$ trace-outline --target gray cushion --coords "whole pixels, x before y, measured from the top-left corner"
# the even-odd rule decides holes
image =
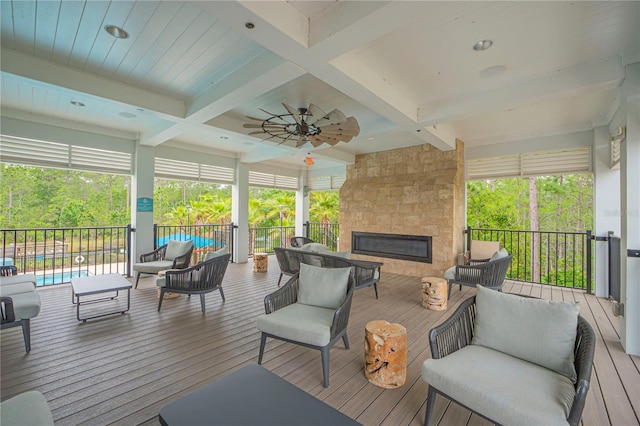
[[[23,319],[30,319],[38,316],[41,308],[41,302],[39,294],[34,290],[30,291],[32,292],[16,294],[10,296],[13,302],[16,320]]]
[[[213,252],[208,252],[204,259],[204,261],[205,261],[218,257],[228,254],[228,250],[227,247],[225,247],[223,248]]]
[[[193,245],[192,241],[183,241],[169,240],[167,247],[165,251],[164,260],[169,260],[173,261],[177,257],[185,255]]]
[[[294,303],[269,314],[260,315],[257,320],[257,328],[261,331],[277,336],[300,342],[318,346],[324,346],[328,344],[330,340],[330,328],[332,323],[335,310],[302,304],[298,303]]]
[[[133,265],[133,270],[142,273],[146,273],[155,274],[163,270],[171,269],[173,265],[173,260],[161,260],[159,261],[153,261],[149,262],[137,263]]]
[[[501,424],[508,425],[566,425],[568,416],[575,392],[574,387],[569,379],[562,375],[528,362],[491,349],[475,345],[470,345],[443,358],[435,360],[429,359],[424,362],[422,368],[422,378],[431,385],[472,409]]]
[[[0,296],[10,296],[15,294],[26,293],[31,293],[35,291],[33,283],[29,282],[17,282],[13,284],[7,284],[0,286]]]
[[[338,251],[334,252],[328,252],[328,254],[344,258],[349,259],[350,257],[351,252],[349,251]]]
[[[504,248],[502,248],[496,252],[491,256],[490,261],[491,261],[506,257],[509,255],[506,249]]]
[[[456,266],[454,265],[445,271],[444,276],[445,279],[450,280],[454,280],[455,278],[455,274]]]
[[[32,282],[34,289],[36,286],[36,276],[33,274],[20,274],[18,275],[14,275],[10,276],[0,277],[0,286],[24,282]]]
[[[0,403],[0,418],[3,426],[15,426],[34,425],[43,426],[54,425],[52,414],[45,398],[39,391],[28,391]]]
[[[544,367],[568,377],[574,383],[577,378],[574,363],[574,347],[577,330],[577,320],[579,312],[579,304],[528,298],[502,293],[477,286],[476,307],[477,311],[474,326],[473,344],[485,346]]]
[[[322,268],[301,263],[300,268],[299,283],[298,302],[303,304],[333,309],[337,308],[342,304],[346,297],[349,276],[351,271],[351,267],[345,268]]]
[[[328,252],[331,250],[326,245],[319,243],[307,243],[307,244],[302,245],[301,250],[305,251],[309,251],[317,253],[321,253]]]

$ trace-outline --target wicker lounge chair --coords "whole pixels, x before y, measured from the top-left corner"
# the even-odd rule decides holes
[[[149,253],[140,255],[140,262],[133,265],[133,270],[137,272],[135,288],[137,288],[139,279],[141,274],[156,274],[161,271],[171,269],[183,269],[189,266],[194,246],[192,241],[180,241],[170,240],[168,243]]]

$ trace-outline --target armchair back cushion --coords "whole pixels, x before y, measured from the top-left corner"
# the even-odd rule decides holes
[[[306,251],[318,253],[323,253],[330,252],[330,251],[329,247],[323,244],[319,243],[311,242],[313,243],[308,243],[299,248],[304,251]]]
[[[493,253],[489,260],[492,261],[503,258],[508,256],[509,254],[505,248],[503,248]]]
[[[169,240],[165,253],[164,260],[173,261],[177,257],[185,255],[189,250],[194,243],[191,241],[183,241]]]
[[[530,362],[554,371],[565,376],[575,384],[577,377],[574,362],[574,351],[579,310],[579,304],[520,297],[491,290],[477,285],[476,306],[477,312],[474,322],[474,335],[471,344],[484,346]]]
[[[342,304],[346,297],[349,276],[351,272],[351,268],[323,268],[301,263],[300,267],[299,284],[298,303],[325,308],[336,309]]]
[[[472,240],[470,248],[470,255],[471,259],[488,259],[496,252],[500,249],[500,243],[495,241],[490,241]]]
[[[205,261],[221,256],[228,254],[228,249],[229,248],[225,247],[223,248],[212,252],[208,252],[205,257],[204,260]]]

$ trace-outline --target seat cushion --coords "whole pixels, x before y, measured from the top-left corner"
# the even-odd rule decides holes
[[[330,341],[330,330],[334,315],[335,310],[297,303],[295,303],[284,308],[278,310],[269,314],[260,315],[257,320],[257,328],[263,332],[295,341],[317,346],[326,346]]]
[[[35,291],[33,283],[29,282],[17,282],[13,284],[8,284],[0,286],[0,296],[10,296],[14,294],[27,293],[31,293]]]
[[[10,296],[13,302],[14,311],[16,320],[25,319],[30,319],[38,316],[41,308],[41,302],[39,294],[35,291],[30,291],[32,292],[15,294]]]
[[[173,264],[173,260],[161,260],[159,261],[155,261],[139,263],[135,263],[133,266],[133,270],[142,273],[146,273],[155,274],[163,270],[172,268]]]
[[[0,287],[7,285],[24,282],[28,282],[32,283],[33,287],[36,288],[36,276],[33,274],[18,274],[20,275],[15,275],[3,277],[0,277]]]
[[[300,268],[299,282],[298,303],[332,309],[336,309],[342,304],[346,297],[349,276],[351,271],[351,267],[345,268],[323,268],[301,263]]]
[[[168,260],[172,261],[176,258],[185,255],[191,248],[194,242],[190,241],[183,241],[169,240],[167,247],[165,251],[164,260]]]
[[[478,286],[476,300],[476,315],[474,323],[474,336],[471,342],[475,345],[482,345],[536,364],[566,376],[574,383],[577,377],[574,364],[574,350],[579,310],[579,304],[522,297],[494,291]]]
[[[428,383],[457,401],[502,425],[566,425],[568,416],[575,392],[574,387],[570,380],[565,376],[531,363],[485,347],[474,345],[470,345],[443,358],[435,360],[429,359],[424,362],[422,368],[422,378]]]
[[[3,426],[15,426],[34,425],[43,426],[54,425],[53,417],[47,402],[43,395],[37,391],[28,391],[11,398],[0,403],[0,418]]]

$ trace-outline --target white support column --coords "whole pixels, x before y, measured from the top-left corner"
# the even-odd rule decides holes
[[[134,158],[135,164],[135,172],[132,178],[131,205],[131,221],[132,227],[136,230],[132,238],[132,246],[129,251],[134,255],[130,262],[136,263],[142,254],[150,252],[154,249],[153,232],[153,211],[155,148],[137,144]]]
[[[609,231],[613,231],[616,236],[620,237],[620,168],[610,169],[610,150],[609,129],[604,126],[594,128],[593,164],[594,174],[594,220],[595,224],[594,235],[599,236],[607,236]],[[594,294],[598,297],[608,298],[608,254],[607,243],[603,241],[594,241]]]
[[[249,170],[248,165],[237,160],[235,170],[235,183],[232,188],[232,220],[237,227],[235,233],[233,258],[236,263],[247,263],[249,250],[248,246],[249,236],[248,224],[249,178]]]
[[[621,143],[621,209],[622,213],[621,230],[621,300],[624,304],[624,315],[621,320],[621,342],[627,354],[640,355],[640,257],[627,256],[627,249],[640,250],[640,184],[640,124],[640,62],[626,66],[626,76],[622,88],[622,105],[626,110],[626,140]]]
[[[309,219],[309,193],[307,183],[308,185],[308,172],[304,170],[300,172],[299,183],[300,190],[296,191],[296,205],[295,228],[295,234],[299,236],[305,235],[304,229],[304,225]]]

